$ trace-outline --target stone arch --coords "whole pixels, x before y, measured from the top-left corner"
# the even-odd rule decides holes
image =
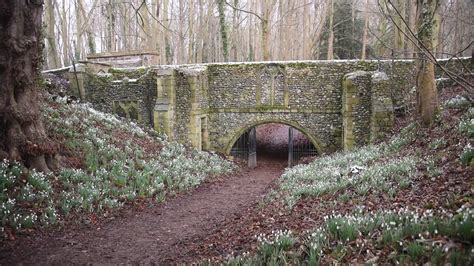
[[[322,154],[324,151],[323,146],[319,140],[319,138],[313,134],[311,134],[309,130],[301,126],[296,122],[283,119],[277,119],[272,118],[268,119],[262,119],[257,121],[253,121],[249,123],[245,123],[244,125],[237,128],[237,130],[232,133],[232,137],[225,149],[225,154],[229,154],[235,142],[239,139],[242,134],[251,128],[259,125],[271,123],[275,123],[287,125],[292,127],[298,130],[304,134],[311,142],[317,150],[318,154]]]

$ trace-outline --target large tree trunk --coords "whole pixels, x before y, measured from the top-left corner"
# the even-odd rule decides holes
[[[41,61],[41,40],[42,10],[43,0],[5,0],[0,2],[0,138],[0,159],[7,159],[22,162],[28,167],[43,171],[50,171],[46,161],[54,156],[56,150],[47,137],[41,118],[38,100],[39,96],[39,87],[37,82],[39,75],[39,69]]]
[[[418,34],[418,39],[420,46],[425,48],[425,51],[421,51],[417,60],[417,68],[418,72],[417,77],[417,108],[420,119],[424,125],[429,125],[434,121],[435,115],[438,110],[438,98],[434,72],[434,65],[432,61],[435,58],[429,58],[428,52],[433,52],[433,15],[437,4],[437,0],[417,0],[417,8],[418,14],[417,18]]]

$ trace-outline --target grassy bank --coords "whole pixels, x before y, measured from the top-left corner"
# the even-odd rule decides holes
[[[297,265],[306,264],[310,265],[342,263],[365,263],[416,264],[423,263],[461,265],[472,265],[474,261],[473,150],[472,145],[474,134],[474,110],[467,101],[459,95],[445,102],[437,123],[428,129],[406,119],[400,124],[394,136],[379,144],[361,147],[351,152],[341,152],[316,158],[313,162],[287,169],[280,178],[276,187],[266,198],[265,219],[273,219],[261,234],[256,230],[251,249],[229,256],[227,263],[234,265],[288,264]],[[270,233],[268,227],[273,228]]]
[[[72,219],[87,222],[89,214],[101,215],[137,199],[152,198],[161,201],[178,192],[194,188],[206,180],[232,172],[236,168],[233,164],[214,154],[189,149],[180,144],[170,141],[150,130],[146,130],[132,122],[120,119],[116,116],[96,111],[89,104],[66,103],[64,99],[48,99],[44,105],[44,119],[49,135],[59,146],[60,162],[63,168],[55,173],[46,174],[24,169],[19,163],[6,161],[0,162],[0,228],[5,237],[12,237],[15,232],[27,231],[33,228],[61,223]]]

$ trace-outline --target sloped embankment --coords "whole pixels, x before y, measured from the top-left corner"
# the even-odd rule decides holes
[[[301,212],[305,212],[304,219],[315,221],[296,225],[292,223],[274,228],[275,232],[258,234],[254,255],[242,255],[230,261],[234,263],[306,263],[310,264],[345,263],[424,263],[461,265],[474,263],[474,221],[473,190],[474,172],[473,165],[474,109],[468,99],[451,94],[436,124],[426,130],[412,121],[388,141],[374,146],[366,146],[349,153],[339,153],[319,158],[307,165],[301,165],[288,170],[282,175],[274,194],[274,201],[281,203],[280,207],[290,209],[290,216],[296,214],[301,218]]]
[[[450,263],[454,265],[472,264],[474,235],[473,185],[474,178],[472,139],[474,135],[474,110],[468,100],[456,95],[462,92],[450,88],[443,95],[444,105],[436,124],[429,128],[423,128],[409,117],[399,120],[393,137],[380,144],[363,147],[348,153],[338,153],[318,158],[309,164],[297,166],[287,170],[280,178],[273,191],[268,194],[261,208],[251,209],[240,218],[228,221],[204,239],[195,239],[191,241],[203,243],[197,246],[183,245],[181,261],[225,261],[232,264],[286,264],[377,263],[426,263],[441,264]]]
[[[139,199],[153,198],[160,202],[170,195],[196,187],[206,180],[232,172],[236,168],[233,164],[214,154],[187,149],[183,145],[169,141],[150,130],[145,130],[135,123],[119,119],[116,116],[96,111],[86,104],[71,103],[67,104],[65,99],[47,99],[44,105],[44,120],[51,138],[56,141],[60,149],[60,164],[65,167],[57,173],[44,174],[34,171],[26,172],[18,163],[6,161],[0,162],[0,226],[3,237],[15,239],[15,232],[26,232],[36,228],[72,221],[90,223],[129,202]]]

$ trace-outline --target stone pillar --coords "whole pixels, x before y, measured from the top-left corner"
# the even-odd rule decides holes
[[[372,81],[371,94],[371,114],[370,137],[370,142],[374,142],[382,138],[383,134],[389,131],[393,127],[394,121],[394,108],[388,76],[383,72],[374,72],[371,77]]]
[[[191,92],[191,100],[190,98],[191,105],[190,118],[189,131],[189,135],[188,137],[191,143],[192,147],[198,150],[202,150],[202,138],[201,119],[199,97],[199,92],[200,88],[199,77],[192,75],[194,76],[188,76],[187,79]]]
[[[343,84],[342,110],[343,122],[343,146],[344,150],[351,150],[356,147],[360,147],[369,143],[370,129],[370,115],[371,93],[370,89],[371,85],[371,72],[358,71],[344,75]]]
[[[208,119],[207,115],[202,115],[200,120],[201,132],[201,145],[200,149],[203,150],[209,150],[210,146],[209,137],[208,123]]]
[[[84,82],[85,77],[86,73],[86,66],[83,64],[75,64],[75,66],[71,66],[69,70],[68,77],[72,91],[73,95],[78,97],[79,99],[84,100],[85,100],[87,95],[86,94]]]
[[[154,109],[154,128],[156,131],[167,135],[170,140],[174,139],[175,106],[176,102],[175,80],[173,70],[169,70],[158,73],[157,82],[157,98],[156,103]]]

